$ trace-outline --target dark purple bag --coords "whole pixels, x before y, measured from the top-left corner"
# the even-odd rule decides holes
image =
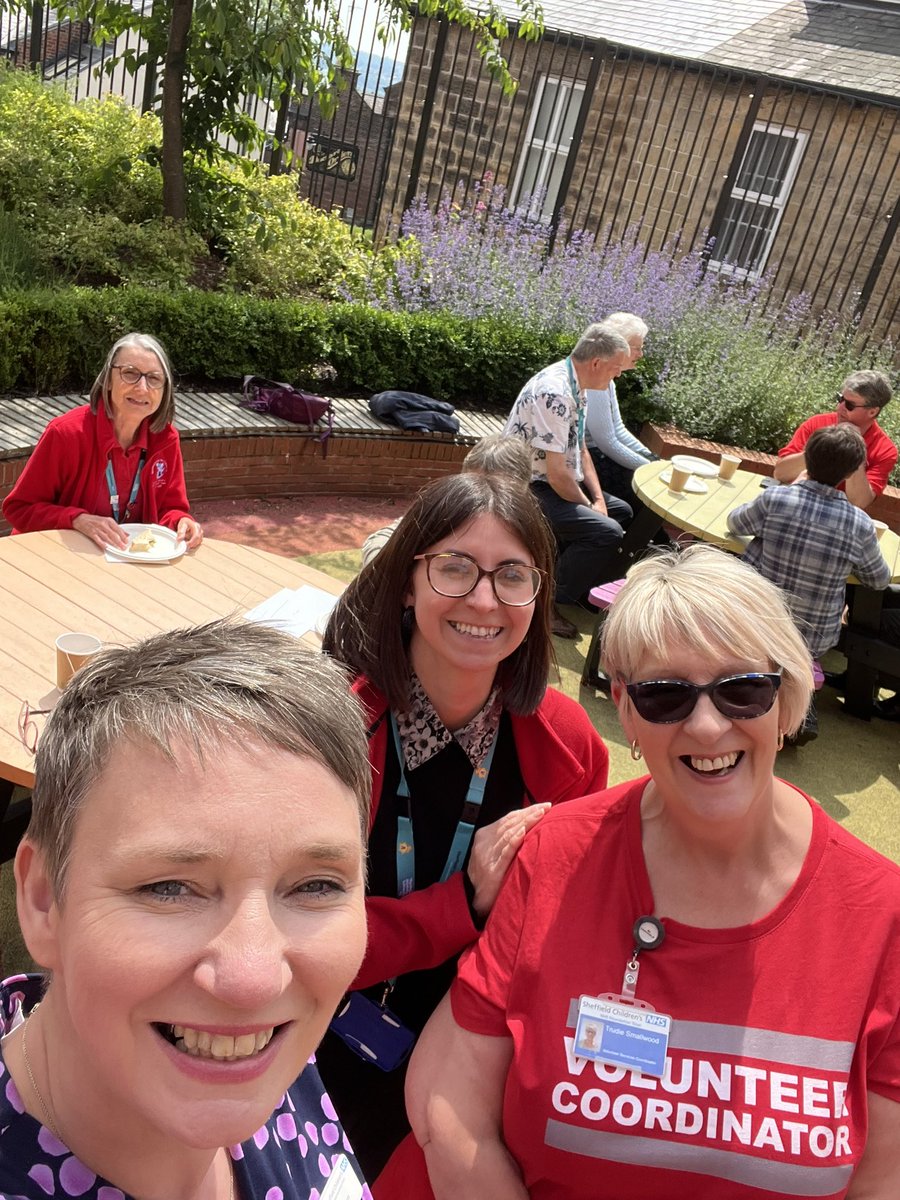
[[[256,376],[245,376],[243,383],[243,395],[238,405],[256,412],[267,413],[291,422],[305,425],[312,433],[317,422],[327,417],[328,427],[316,440],[321,444],[323,458],[327,453],[327,439],[333,431],[334,410],[331,401],[311,393],[292,387],[289,383],[270,380]]]

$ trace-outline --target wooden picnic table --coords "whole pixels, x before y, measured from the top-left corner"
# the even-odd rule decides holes
[[[633,479],[634,491],[649,511],[639,515],[626,534],[625,551],[630,560],[626,544],[635,534],[643,546],[664,522],[732,552],[741,553],[749,542],[728,531],[726,520],[729,512],[759,495],[764,477],[752,472],[738,470],[731,481],[704,477],[705,491],[673,493],[661,478],[671,467],[671,462],[664,460],[647,464],[636,470]],[[884,592],[864,587],[852,575],[848,580],[851,590],[846,638],[848,663],[844,710],[866,719],[871,718],[873,697],[879,666],[870,652],[870,643],[877,637],[884,597]],[[880,539],[879,546],[891,572],[891,583],[900,583],[900,536],[888,529]]]
[[[338,580],[298,562],[246,546],[207,538],[197,550],[170,562],[154,564],[110,562],[94,543],[74,530],[57,530],[0,538],[0,821],[6,816],[15,783],[30,788],[34,780],[34,760],[18,732],[23,700],[39,709],[51,708],[59,694],[55,685],[55,638],[66,631],[92,634],[107,644],[127,645],[152,634],[243,613],[284,588],[294,589],[306,584],[338,596],[344,587]],[[11,838],[8,825],[0,832],[0,862]],[[321,644],[315,634],[304,637],[314,650]]]

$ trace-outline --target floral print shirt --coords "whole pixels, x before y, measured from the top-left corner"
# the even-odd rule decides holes
[[[580,429],[584,426],[585,399],[583,393],[573,394],[572,379],[567,360],[562,360],[543,369],[525,384],[518,396],[503,432],[506,436],[516,436],[525,440],[533,453],[532,482],[547,480],[546,455],[548,451],[564,454],[567,467],[577,482],[583,481]]]
[[[412,771],[438,753],[453,740],[457,741],[465,752],[474,769],[480,766],[497,733],[502,709],[502,703],[499,688],[494,689],[483,706],[463,728],[452,732],[447,730],[417,676],[413,672],[410,683],[410,700],[407,710],[396,714],[397,727],[403,752],[406,769]]]

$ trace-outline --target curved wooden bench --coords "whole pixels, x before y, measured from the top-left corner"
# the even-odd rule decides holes
[[[321,422],[314,432],[271,415],[252,412],[238,407],[239,393],[209,392],[176,392],[176,425],[181,437],[188,493],[193,502],[224,498],[286,496],[312,494],[368,494],[391,497],[410,496],[431,480],[457,471],[468,450],[484,435],[502,430],[504,420],[495,414],[470,410],[457,412],[461,427],[459,435],[406,432],[374,419],[364,399],[334,398],[334,432],[327,440],[325,457],[319,439],[325,427]],[[0,400],[0,500],[8,494],[49,419],[87,401],[84,395],[63,395]],[[9,526],[0,519],[0,533],[9,533]]]

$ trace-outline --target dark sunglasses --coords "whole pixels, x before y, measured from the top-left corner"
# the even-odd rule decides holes
[[[705,685],[697,685],[681,679],[649,680],[626,684],[626,690],[641,718],[652,723],[664,724],[675,723],[685,720],[694,709],[701,695],[708,695],[718,711],[728,719],[743,720],[760,717],[771,710],[782,680],[780,671],[776,673],[749,673],[723,677]]]
[[[870,406],[865,403],[857,403],[846,400],[842,394],[838,393],[835,397],[835,403],[839,405],[843,404],[847,411],[851,412],[857,409],[866,408]]]

